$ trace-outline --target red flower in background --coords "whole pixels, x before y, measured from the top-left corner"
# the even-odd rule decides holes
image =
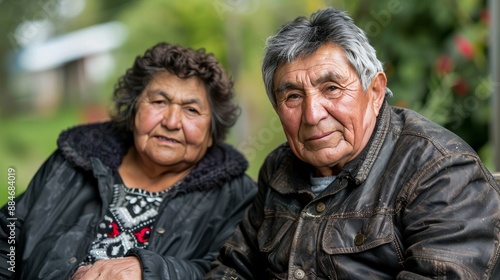
[[[460,53],[467,59],[471,59],[474,55],[474,48],[472,44],[468,39],[461,35],[457,35],[454,40],[456,46]]]
[[[441,55],[436,61],[435,68],[438,73],[438,74],[443,75],[447,74],[452,71],[453,66],[453,62],[451,58],[447,55]]]
[[[467,95],[467,90],[468,92],[469,87],[465,79],[461,78],[458,78],[458,79],[452,88],[455,93],[460,96],[464,96]]]
[[[481,22],[483,22],[486,26],[490,26],[490,13],[488,9],[483,9],[485,10],[482,10],[480,14],[480,18]]]

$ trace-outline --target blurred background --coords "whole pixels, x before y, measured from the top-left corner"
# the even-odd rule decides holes
[[[385,67],[389,86],[394,93],[391,104],[415,110],[459,135],[477,151],[489,169],[493,169],[493,149],[489,139],[492,85],[488,69],[488,40],[490,17],[487,0],[440,1],[382,0],[378,1],[334,0],[153,0],[147,1],[117,0],[0,0],[0,183],[4,187],[7,181],[7,170],[10,166],[16,170],[16,193],[22,193],[37,170],[56,147],[56,139],[62,130],[78,124],[105,120],[110,110],[112,91],[117,80],[132,64],[135,58],[157,42],[165,41],[195,48],[204,48],[215,55],[224,65],[235,82],[237,101],[242,108],[242,115],[227,140],[247,156],[250,162],[249,174],[255,179],[265,155],[285,140],[279,121],[267,99],[261,77],[260,68],[265,40],[285,22],[301,15],[308,15],[319,8],[331,6],[347,11],[367,34]],[[7,188],[0,189],[0,204],[7,202]]]

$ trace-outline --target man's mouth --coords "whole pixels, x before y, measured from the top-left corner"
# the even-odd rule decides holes
[[[324,133],[315,135],[307,138],[306,141],[310,141],[319,140],[323,138],[327,137],[333,133],[334,132],[327,132],[329,133]]]

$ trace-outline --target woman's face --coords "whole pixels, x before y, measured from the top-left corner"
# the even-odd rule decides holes
[[[208,148],[212,145],[213,141],[210,131],[211,119],[211,110],[206,89],[202,81],[195,77],[182,79],[169,72],[157,72],[138,98],[133,131],[135,147],[141,159],[147,162],[166,167],[181,170],[194,166],[205,154]]]

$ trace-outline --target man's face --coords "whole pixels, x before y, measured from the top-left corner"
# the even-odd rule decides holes
[[[314,53],[278,67],[275,73],[273,86],[277,102],[275,110],[279,116],[287,138],[292,150],[299,158],[315,167],[317,176],[328,176],[336,174],[345,164],[353,159],[360,153],[367,143],[372,133],[384,97],[386,80],[384,73],[378,72],[366,92],[363,89],[360,79],[345,57],[343,49],[333,44],[326,43]]]

